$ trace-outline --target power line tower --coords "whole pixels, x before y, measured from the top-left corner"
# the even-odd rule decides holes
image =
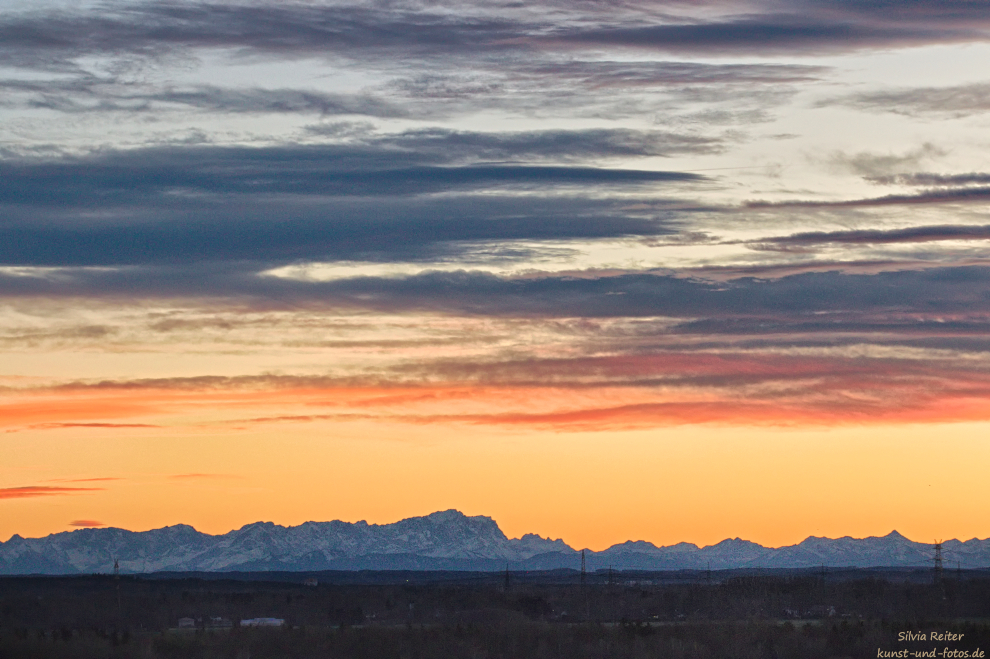
[[[586,559],[585,550],[581,550],[581,565],[580,582],[582,586],[586,584]]]
[[[941,596],[942,601],[947,599],[945,587],[943,567],[942,547],[942,543],[939,539],[934,545],[935,553],[934,560],[933,581]]]
[[[943,602],[947,601],[947,596],[944,578],[942,548],[942,541],[940,540],[935,542],[934,547],[934,551],[933,585],[937,594]]]

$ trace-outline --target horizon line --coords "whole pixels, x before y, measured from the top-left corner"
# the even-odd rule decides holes
[[[351,522],[339,519],[319,521],[309,520],[296,525],[285,525],[265,520],[250,522],[222,533],[210,533],[198,530],[193,525],[182,522],[141,530],[134,530],[102,523],[81,526],[68,530],[55,532],[42,536],[22,536],[16,532],[0,544],[5,544],[17,538],[24,540],[35,540],[63,534],[84,531],[118,530],[133,533],[145,533],[177,527],[188,527],[197,533],[213,537],[221,537],[257,525],[271,525],[287,529],[298,528],[307,524],[328,524],[336,522],[352,526],[362,524],[375,527],[391,526],[405,521],[427,518],[438,514],[454,512],[467,519],[480,518],[490,520],[511,541],[520,541],[528,535],[534,535],[542,539],[554,542],[563,542],[566,547],[576,552],[586,551],[600,553],[619,546],[632,543],[644,543],[658,549],[673,547],[685,544],[695,546],[698,550],[716,546],[726,541],[739,541],[753,544],[765,549],[780,549],[797,546],[811,539],[832,540],[866,540],[874,538],[884,538],[894,535],[913,543],[932,546],[954,541],[962,543],[974,540],[983,541],[990,539],[975,536],[966,540],[951,538],[947,540],[934,540],[930,543],[914,540],[894,529],[884,535],[872,535],[861,537],[847,535],[835,537],[810,535],[795,543],[774,546],[766,545],[739,537],[726,537],[715,543],[703,545],[684,540],[665,545],[658,545],[649,540],[631,539],[614,543],[601,550],[573,547],[562,538],[553,538],[530,532],[513,539],[503,532],[495,518],[485,515],[468,515],[454,508],[421,515],[403,518],[393,522],[373,523],[362,520]]]

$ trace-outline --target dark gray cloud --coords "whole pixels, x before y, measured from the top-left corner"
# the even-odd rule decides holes
[[[786,14],[750,17],[725,22],[594,29],[561,33],[558,38],[562,41],[582,45],[634,47],[671,52],[708,53],[717,54],[774,53],[800,51],[816,52],[896,45],[910,45],[947,40],[976,40],[986,37],[972,30],[927,28],[920,26],[866,25],[849,22],[821,22]]]
[[[759,84],[777,85],[818,80],[828,71],[826,67],[790,64],[721,64],[668,61],[610,61],[569,59],[562,61],[517,62],[513,67],[514,75],[544,81],[566,82],[569,86],[578,85],[584,88],[598,90],[629,88],[663,88],[705,85],[730,85],[737,86],[733,91],[738,94],[738,86]]]
[[[685,276],[691,276],[706,280],[726,282],[748,278],[772,280],[791,276],[814,273],[839,272],[850,274],[871,275],[894,271],[921,270],[932,268],[937,262],[920,258],[888,258],[846,259],[842,258],[826,259],[792,259],[767,262],[729,265],[706,265],[694,267],[684,271]],[[970,258],[959,258],[954,261],[955,265],[962,267],[990,267],[990,259],[975,256]],[[733,241],[731,244],[748,244]]]
[[[632,133],[592,131],[589,137],[580,132],[514,135],[503,138],[472,134],[436,132],[409,134],[374,143],[258,148],[187,147],[103,152],[54,160],[0,160],[0,264],[56,266],[167,263],[225,260],[277,263],[321,259],[419,260],[468,255],[489,260],[533,256],[533,248],[498,243],[519,240],[544,241],[662,235],[671,232],[674,214],[655,199],[633,210],[627,201],[594,194],[594,190],[701,182],[706,178],[690,173],[550,165],[454,163],[480,151],[523,156],[546,149],[562,155],[598,150],[610,155],[663,148],[664,138],[635,147]],[[541,196],[505,193],[505,188],[544,190]],[[549,194],[553,189],[571,191],[566,194]]]
[[[668,114],[686,104],[728,104],[735,108],[743,107],[764,109],[782,104],[791,98],[796,84],[817,79],[827,72],[826,68],[800,65],[722,64],[664,61],[610,61],[579,59],[572,56],[565,59],[554,53],[516,53],[472,62],[470,69],[438,69],[425,74],[418,68],[406,72],[381,91],[406,97],[412,103],[425,101],[451,109],[470,108],[473,103],[483,101],[487,107],[498,107],[532,114],[569,112],[594,116],[613,117],[662,111]]]
[[[533,115],[546,113],[613,117],[660,111],[669,112],[680,104],[714,106],[730,104],[743,121],[768,117],[768,109],[785,103],[794,94],[794,83],[810,80],[825,71],[820,67],[789,65],[722,65],[670,62],[633,62],[557,61],[505,56],[497,61],[477,61],[468,66],[422,73],[423,66],[397,63],[380,73],[393,78],[358,93],[332,93],[310,89],[247,87],[238,88],[198,84],[156,84],[127,75],[80,73],[68,77],[0,80],[0,105],[21,109],[48,110],[71,114],[188,112],[234,114],[314,114],[322,116],[357,115],[384,118],[436,119],[493,108]],[[603,88],[614,89],[616,94],[602,94]]]
[[[759,201],[750,201],[743,205],[747,208],[755,209],[788,208],[844,208],[946,204],[984,202],[990,198],[990,187],[965,187],[928,190],[917,194],[900,194],[877,197],[832,201],[822,201],[800,200],[775,202]]]
[[[368,136],[359,141],[369,147],[400,150],[405,153],[414,152],[437,162],[506,161],[534,160],[583,161],[614,157],[657,156],[669,156],[681,154],[708,154],[722,152],[725,147],[723,140],[686,133],[621,129],[552,130],[517,132],[487,133],[430,128],[377,136]],[[308,127],[310,133],[336,135],[339,131],[338,124],[332,123],[324,126],[316,125]]]
[[[496,108],[530,115],[608,118],[648,114],[669,125],[709,126],[749,124],[771,120],[770,109],[790,100],[796,84],[821,78],[827,68],[795,65],[604,61],[579,57],[575,43],[598,51],[611,44],[683,52],[719,53],[727,49],[759,53],[776,48],[801,52],[809,48],[859,46],[875,37],[879,46],[921,30],[924,39],[943,40],[946,29],[957,38],[958,26],[946,26],[929,16],[922,27],[859,26],[867,8],[832,6],[821,12],[808,3],[793,2],[783,8],[755,3],[720,6],[709,20],[684,18],[682,2],[665,8],[646,4],[558,3],[541,17],[518,6],[475,3],[338,3],[232,4],[212,2],[109,4],[103,11],[12,14],[0,20],[0,63],[76,73],[76,80],[27,83],[9,80],[7,102],[63,112],[145,112],[171,108],[223,113],[280,113],[435,118]],[[363,93],[329,93],[303,89],[227,88],[210,85],[159,87],[135,84],[131,77],[97,79],[81,70],[81,58],[104,58],[127,70],[220,49],[235,56],[286,59],[316,57],[347,70],[369,73],[370,87]],[[737,9],[745,13],[726,17],[725,11]],[[604,89],[623,90],[615,95],[602,93]]]
[[[706,20],[673,15],[648,4],[563,3],[540,19],[509,4],[500,7],[466,2],[450,7],[390,3],[336,4],[292,3],[277,4],[151,3],[106,8],[99,13],[8,14],[0,23],[1,59],[9,64],[64,67],[81,55],[130,53],[151,58],[173,50],[222,48],[245,52],[261,52],[286,57],[405,52],[412,56],[452,55],[601,46],[637,47],[672,52],[709,53],[757,53],[840,49],[986,40],[989,20],[981,2],[938,2],[904,1],[895,8],[880,2],[753,2],[727,16],[734,7],[709,3],[718,13]],[[677,13],[677,2],[667,7]]]
[[[69,113],[98,112],[156,112],[176,105],[203,111],[230,113],[259,113],[338,115],[360,115],[389,118],[410,116],[410,112],[384,99],[368,94],[336,94],[300,89],[224,88],[211,85],[196,85],[179,88],[152,89],[88,75],[66,80],[36,81],[9,79],[0,81],[0,91],[5,97],[0,103],[9,106],[54,110]]]
[[[269,147],[219,147],[209,146],[167,147],[108,152],[46,161],[8,159],[0,162],[0,204],[52,204],[146,200],[148,195],[217,194],[356,196],[423,194],[460,189],[496,188],[506,186],[605,185],[703,181],[706,177],[686,172],[621,169],[517,163],[457,162],[472,149],[479,156],[496,147],[502,156],[527,156],[547,147],[559,154],[586,155],[598,148],[606,151],[599,155],[620,155],[633,149],[628,144],[634,133],[624,131],[554,132],[501,137],[436,131],[388,138],[372,143]],[[649,153],[664,148],[703,151],[714,148],[711,141],[655,137],[645,132],[641,152]],[[430,146],[419,150],[396,148],[406,142]]]
[[[76,213],[63,222],[43,220],[30,224],[0,227],[0,262],[6,265],[69,266],[243,260],[274,265],[303,260],[423,261],[465,257],[471,260],[499,260],[541,257],[537,248],[496,244],[501,241],[549,241],[647,235],[661,235],[672,230],[662,215],[625,211],[616,203],[573,198],[525,200],[492,196],[433,200],[373,199],[274,203],[266,200],[228,199],[176,208],[119,208],[102,216],[99,223],[88,223]],[[107,223],[107,214],[117,222]]]
[[[732,11],[705,21],[684,19],[659,21],[654,24],[628,22],[625,26],[601,21],[598,26],[575,30],[560,30],[557,35],[562,41],[583,44],[627,46],[666,51],[721,54],[790,52],[799,53],[986,40],[990,23],[981,3],[956,0],[935,3],[928,0],[909,0],[902,2],[831,0],[822,1],[791,0],[783,2],[753,2],[735,7],[726,7],[714,2],[705,3],[711,8]]]
[[[580,69],[599,69],[590,62],[570,62],[561,75],[555,74],[558,62],[537,68],[532,61],[544,61],[537,55],[529,58],[503,57],[496,61],[471,62],[468,74],[454,67],[423,75],[408,71],[396,71],[408,74],[378,88],[377,93],[398,99],[421,115],[448,116],[473,113],[479,110],[499,110],[544,119],[567,117],[606,119],[654,115],[659,123],[670,125],[689,123],[711,125],[765,121],[771,116],[769,111],[788,102],[797,91],[789,78],[796,73],[781,65],[780,77],[784,82],[757,81],[761,74],[717,66],[711,66],[708,79],[699,71],[693,81],[675,82],[680,74],[674,73],[666,83],[658,79],[653,83],[624,79],[618,71],[606,84],[596,79],[610,74],[589,70],[586,78],[581,78]],[[652,69],[657,67],[629,65],[628,69]],[[656,70],[640,71],[643,76],[657,74]],[[708,115],[701,118],[699,108],[707,108]]]
[[[808,7],[817,7],[821,10],[889,20],[893,22],[913,22],[934,21],[943,22],[949,25],[964,25],[986,19],[982,12],[984,6],[979,0],[884,0],[805,0],[804,5]]]
[[[790,65],[721,65],[672,62],[615,62],[538,60],[536,65],[532,58],[506,57],[496,62],[476,61],[468,72],[439,69],[424,75],[421,66],[391,65],[385,75],[400,76],[360,93],[331,93],[310,89],[246,87],[238,88],[198,84],[176,85],[134,81],[133,76],[76,72],[74,76],[30,80],[15,78],[0,80],[0,105],[23,109],[39,109],[70,113],[154,113],[189,110],[205,113],[248,114],[314,114],[322,116],[358,115],[383,118],[437,119],[456,114],[496,108],[531,114],[546,112],[615,117],[673,107],[678,103],[715,105],[731,103],[734,108],[746,107],[740,114],[767,116],[767,109],[781,104],[793,96],[793,83],[810,80],[824,72],[822,67]],[[620,95],[602,94],[603,87],[614,89]]]
[[[960,174],[940,174],[920,172],[882,176],[869,176],[864,178],[872,183],[888,185],[903,185],[925,187],[951,187],[971,185],[985,186],[990,184],[990,174],[976,172]]]
[[[834,243],[851,244],[880,244],[913,243],[952,240],[990,240],[990,226],[944,225],[921,226],[889,230],[877,230],[871,229],[825,232],[804,232],[781,237],[769,238],[759,243],[775,245],[813,245]]]
[[[251,300],[260,307],[325,306],[329,308],[391,312],[425,312],[500,317],[567,318],[665,317],[698,320],[705,318],[781,319],[790,322],[826,323],[833,330],[840,330],[844,314],[860,323],[866,314],[875,319],[940,314],[986,315],[990,310],[990,267],[960,267],[878,272],[874,274],[847,274],[840,272],[813,272],[765,280],[746,278],[715,282],[658,274],[502,277],[478,272],[431,272],[405,277],[361,277],[320,282],[260,276],[255,265],[242,263],[204,263],[178,266],[140,266],[112,269],[65,269],[33,276],[8,272],[0,273],[0,293],[11,296],[31,295],[117,297],[208,297]]]
[[[731,345],[739,349],[759,349],[785,346],[809,348],[873,344],[936,347],[981,351],[990,350],[990,339],[986,339],[990,324],[978,312],[969,318],[949,319],[925,316],[917,311],[898,313],[877,313],[867,310],[854,310],[827,318],[773,316],[763,315],[703,318],[680,323],[669,329],[664,342],[640,342],[642,349],[660,348],[675,349],[676,343],[668,336],[708,336],[712,342],[694,341],[679,349],[702,350]]]
[[[835,98],[819,102],[819,106],[839,105],[872,112],[886,112],[910,116],[923,116],[962,117],[990,111],[990,84],[983,83],[941,87],[923,87],[864,92]]]
[[[155,58],[172,51],[190,49],[231,49],[293,58],[304,56],[324,57],[342,53],[403,50],[424,55],[493,48],[503,38],[521,35],[526,28],[510,20],[425,10],[413,11],[381,5],[322,5],[307,3],[287,3],[278,5],[206,3],[149,3],[105,8],[103,12],[10,14],[0,24],[0,60],[13,64],[70,68],[72,59],[85,55],[126,54]]]
[[[553,277],[508,279],[489,275],[465,273],[432,273],[395,280],[364,278],[327,283],[325,291],[372,306],[381,303],[386,310],[396,304],[422,309],[445,310],[492,315],[613,317],[622,316],[699,316],[791,314],[869,310],[876,313],[922,308],[929,312],[987,310],[990,300],[984,292],[990,273],[986,268],[948,268],[923,271],[887,272],[871,275],[848,275],[840,273],[810,273],[767,281],[743,279],[721,284],[669,276],[644,274],[588,278]]]

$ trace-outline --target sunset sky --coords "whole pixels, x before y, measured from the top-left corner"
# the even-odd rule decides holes
[[[451,508],[493,517],[511,538],[531,531],[595,550],[630,539],[708,544],[736,536],[776,547],[816,536],[903,534],[917,542],[990,537],[990,10],[984,0],[548,0],[363,0],[117,2],[0,0],[0,540],[102,525],[142,530],[183,522],[215,534],[261,520],[294,525],[310,520],[389,522]]]

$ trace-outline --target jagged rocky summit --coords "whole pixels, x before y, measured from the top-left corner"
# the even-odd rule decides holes
[[[139,533],[115,528],[87,528],[28,540],[17,535],[0,545],[0,574],[80,574],[110,571],[116,557],[124,573],[146,573],[166,571],[291,571],[389,569],[422,570],[531,570],[579,567],[581,553],[563,542],[529,534],[517,539],[509,539],[491,518],[450,510],[382,525],[340,522],[309,522],[291,528],[261,521],[218,536],[201,533],[184,524]],[[661,548],[645,541],[629,541],[599,552],[586,551],[588,568],[644,569],[651,570],[754,568],[796,568],[821,566],[902,567],[931,565],[933,545],[914,542],[895,532],[882,537],[834,539],[811,537],[791,547],[771,548],[736,538],[703,548],[687,542]],[[952,540],[942,544],[947,563],[969,568],[990,566],[990,540]]]

